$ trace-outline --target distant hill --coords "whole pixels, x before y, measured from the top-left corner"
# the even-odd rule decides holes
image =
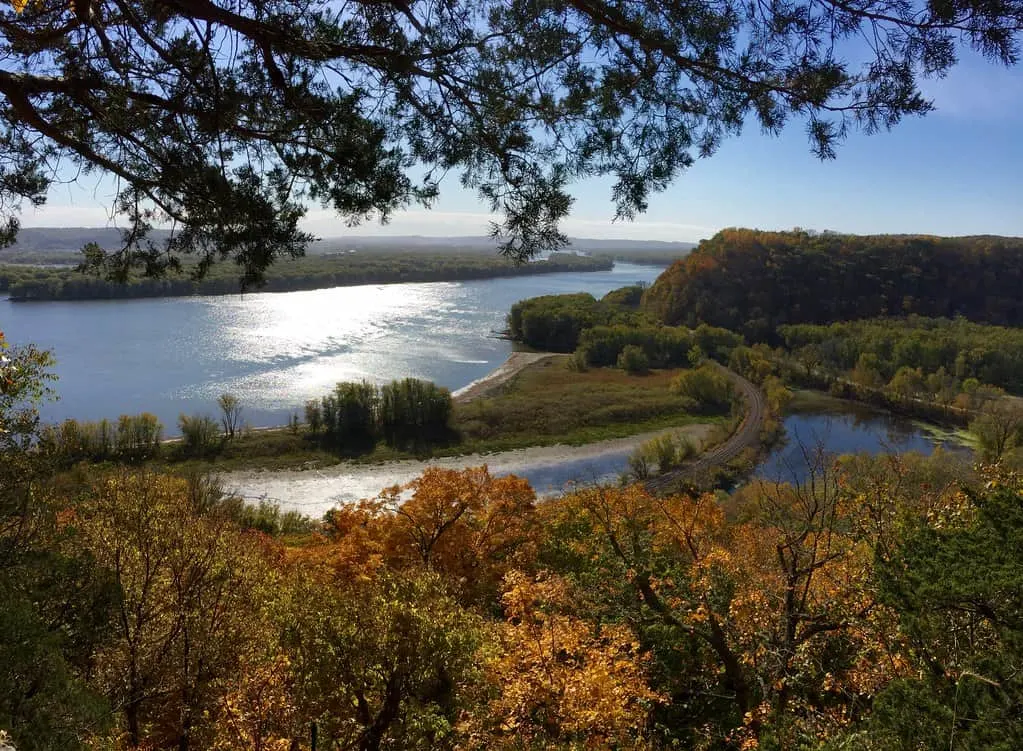
[[[363,251],[374,250],[421,252],[435,252],[447,250],[491,252],[496,249],[496,241],[486,236],[440,237],[412,236],[353,236],[320,239],[307,248],[308,254],[322,254],[343,252],[349,250]],[[4,257],[29,252],[75,253],[88,243],[95,242],[105,248],[115,248],[120,242],[120,232],[113,228],[24,228],[19,232],[18,241],[11,247],[0,251],[0,262]],[[622,254],[634,252],[683,255],[695,247],[696,243],[585,238],[571,238],[571,249],[582,252],[596,252]],[[152,232],[154,239],[161,239],[168,234],[164,229]]]
[[[914,315],[949,318],[960,316],[973,321],[1013,326],[1023,326],[1023,239],[989,236],[943,238],[923,235],[856,236],[833,233],[770,232],[742,229],[722,230],[667,269],[643,296],[642,308],[666,324],[694,326],[702,322],[743,333],[749,340],[776,341],[776,327],[788,324],[821,324],[857,319]]]

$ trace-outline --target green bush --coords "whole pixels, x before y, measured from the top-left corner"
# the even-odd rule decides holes
[[[678,467],[687,459],[694,455],[696,451],[695,447],[685,435],[679,435],[665,434],[651,439],[643,443],[629,458],[629,467],[634,477],[640,480],[649,478],[653,474],[655,466],[658,473],[662,474]]]
[[[190,415],[180,414],[178,422],[179,427],[182,433],[182,450],[184,454],[194,457],[207,457],[216,453],[222,448],[222,441],[217,420],[208,415]]]
[[[412,378],[407,378],[383,386],[380,392],[379,411],[381,431],[386,442],[391,446],[439,438],[447,432],[452,407],[451,392],[432,383]]]
[[[680,374],[672,381],[671,390],[691,403],[693,410],[704,412],[716,412],[725,411],[730,408],[733,395],[733,386],[728,377],[711,364],[707,363],[697,368],[688,370]]]
[[[622,350],[617,359],[617,366],[621,369],[631,374],[641,374],[646,373],[649,369],[650,362],[646,354],[643,349],[636,345],[626,345]]]

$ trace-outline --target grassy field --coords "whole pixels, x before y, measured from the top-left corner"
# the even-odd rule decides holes
[[[621,370],[609,368],[592,369],[585,372],[575,372],[567,368],[568,356],[548,359],[528,367],[491,395],[456,407],[454,424],[462,438],[461,448],[478,452],[560,443],[576,445],[625,436],[659,428],[713,420],[703,416],[692,416],[683,409],[679,398],[671,394],[668,387],[677,370],[653,371],[643,376],[629,375]]]
[[[175,461],[170,453],[160,464],[176,470],[207,470],[311,468],[335,464],[341,459],[370,463],[402,459],[493,452],[533,446],[561,444],[580,445],[668,427],[697,423],[720,422],[726,418],[687,414],[680,402],[667,387],[678,370],[654,371],[640,377],[607,367],[578,373],[568,369],[568,356],[547,359],[526,368],[486,397],[455,405],[451,438],[446,444],[426,446],[418,450],[399,450],[380,443],[372,452],[342,457],[319,448],[300,426],[297,432],[285,428],[251,431],[227,444],[219,455],[212,459]]]

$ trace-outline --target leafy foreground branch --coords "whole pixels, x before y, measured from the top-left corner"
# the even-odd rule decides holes
[[[135,268],[151,275],[177,266],[181,254],[195,253],[202,271],[222,257],[235,261],[244,284],[258,284],[272,260],[301,254],[308,237],[298,226],[309,204],[322,204],[352,224],[435,199],[443,176],[454,169],[500,218],[492,230],[508,254],[522,259],[565,243],[558,223],[571,211],[570,183],[580,178],[610,175],[617,217],[632,218],[698,158],[709,156],[748,120],[775,134],[793,117],[805,124],[811,149],[821,157],[834,157],[837,144],[852,129],[874,132],[932,108],[919,92],[919,78],[945,74],[967,48],[1003,64],[1015,64],[1023,11],[1019,0],[916,2],[805,0],[782,5],[753,3],[626,4],[587,0],[567,2],[384,2],[164,0],[151,6],[119,0],[76,0],[71,4],[15,0],[18,11],[0,16],[5,61],[0,67],[0,205],[6,224],[0,240],[14,238],[20,204],[42,204],[50,184],[95,171],[117,181],[113,209],[124,221],[123,249],[108,256],[94,248],[86,265],[123,279]],[[170,239],[155,239],[149,231],[159,224],[176,229]]]

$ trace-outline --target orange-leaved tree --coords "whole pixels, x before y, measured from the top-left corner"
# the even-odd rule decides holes
[[[335,555],[355,565],[372,566],[385,563],[395,569],[422,568],[438,572],[467,600],[496,599],[502,577],[511,569],[532,566],[536,548],[535,493],[526,481],[513,476],[494,478],[485,467],[460,470],[429,468],[417,479],[406,485],[387,489],[378,498],[347,508],[338,509],[329,514],[329,535],[338,542]]]
[[[566,580],[547,574],[534,577],[515,570],[507,575],[502,600],[506,622],[497,629],[497,644],[483,664],[491,696],[462,725],[464,748],[555,748],[622,749],[647,747],[650,708],[662,699],[647,683],[648,661],[631,629],[626,624],[603,624],[589,621],[577,614],[577,597]]]
[[[747,490],[740,504],[743,518],[729,518],[719,500],[712,495],[652,497],[639,487],[586,489],[545,507],[553,537],[560,538],[551,555],[587,585],[594,618],[628,620],[655,655],[654,687],[669,698],[656,715],[666,734],[695,747],[755,743],[788,747],[831,726],[854,718],[882,682],[902,668],[896,648],[880,637],[890,623],[875,605],[870,586],[872,549],[868,541],[851,534],[850,512],[834,476],[803,487],[758,485]]]

